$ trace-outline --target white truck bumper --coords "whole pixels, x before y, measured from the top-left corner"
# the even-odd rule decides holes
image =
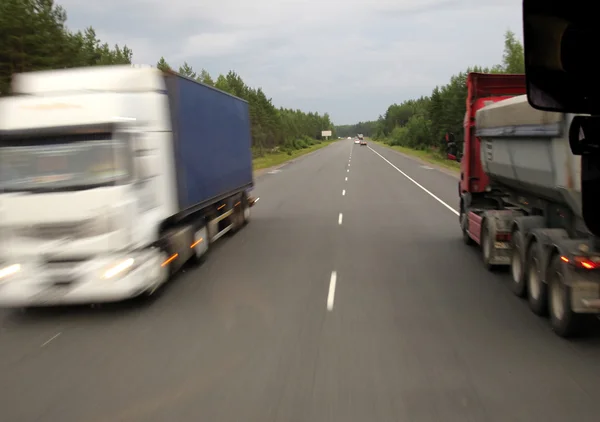
[[[168,276],[168,269],[161,267],[163,256],[155,250],[134,256],[126,256],[94,259],[81,264],[72,282],[68,283],[57,282],[57,274],[49,274],[38,267],[19,264],[20,270],[0,281],[0,307],[47,306],[85,304],[107,302],[114,302],[137,296],[141,293],[158,287]]]

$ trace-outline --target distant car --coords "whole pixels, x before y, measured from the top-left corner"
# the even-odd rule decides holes
[[[354,142],[355,144],[359,144],[361,142],[357,139],[355,139]]]
[[[352,137],[347,137],[348,140],[352,139],[350,138]]]
[[[361,141],[360,139],[360,143],[361,147],[363,145],[365,145],[366,147],[367,143],[363,138]]]

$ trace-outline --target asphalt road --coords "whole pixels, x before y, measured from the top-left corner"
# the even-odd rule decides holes
[[[456,212],[457,179],[379,146],[358,146],[344,139],[256,180],[260,200],[253,209],[252,222],[239,233],[218,243],[203,267],[186,271],[151,301],[136,301],[96,308],[66,308],[34,312],[0,311],[0,418],[3,422],[56,421],[115,422],[119,421],[320,422],[530,421],[597,422],[600,414],[600,334],[570,343],[553,335],[545,321],[533,315],[505,286],[508,274],[492,274],[483,269],[478,251],[462,244]]]

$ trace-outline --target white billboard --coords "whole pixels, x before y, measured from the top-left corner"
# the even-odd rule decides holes
[[[326,131],[322,131],[321,134],[322,137],[328,137],[332,136],[332,131],[330,130]]]

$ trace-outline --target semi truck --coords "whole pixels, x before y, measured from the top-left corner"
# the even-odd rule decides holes
[[[574,115],[537,110],[530,106],[526,95],[486,97],[479,94],[476,87],[484,80],[491,82],[493,76],[499,80],[510,77],[521,85],[509,91],[514,94],[521,90],[524,95],[525,81],[523,75],[487,75],[469,74],[467,104],[483,105],[475,110],[467,111],[464,157],[461,163],[461,179],[459,183],[459,221],[465,243],[480,245],[484,266],[490,270],[502,266],[510,266],[510,287],[515,295],[527,298],[530,309],[539,316],[549,316],[551,329],[560,337],[569,337],[580,333],[586,317],[600,313],[600,244],[587,228],[582,216],[581,195],[581,159],[570,151],[569,134]]]
[[[253,183],[249,107],[245,100],[177,74],[148,67],[108,66],[35,72],[14,75],[12,95],[0,99],[0,306],[21,307],[112,302],[143,295],[152,295],[188,261],[202,262],[214,242],[226,234],[236,232],[249,222]]]

